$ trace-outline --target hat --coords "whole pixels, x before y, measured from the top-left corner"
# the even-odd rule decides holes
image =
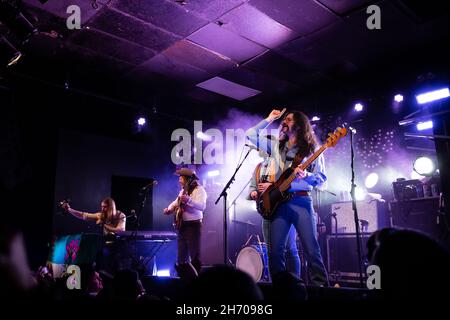
[[[194,177],[192,178],[198,179],[194,171],[188,168],[181,168],[177,170],[176,170],[175,174],[179,176],[183,176]]]

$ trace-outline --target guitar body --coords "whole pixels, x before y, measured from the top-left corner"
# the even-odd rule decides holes
[[[180,230],[182,224],[183,218],[182,220],[183,212],[184,211],[180,202],[178,206],[176,209],[175,214],[174,221],[173,226],[174,224],[175,229]]]
[[[284,171],[275,183],[271,185],[263,192],[258,196],[257,203],[257,211],[266,219],[270,219],[280,204],[291,199],[291,195],[287,192],[290,188],[291,184],[296,177],[295,173],[293,168],[298,167],[303,170],[304,170],[321,154],[329,147],[334,147],[341,138],[347,135],[347,130],[344,126],[343,128],[337,128],[333,133],[329,133],[326,143],[324,144],[307,159],[307,160],[300,164],[300,159],[295,159],[291,166]]]
[[[289,189],[282,190],[282,185],[288,178],[292,174],[293,170],[289,168],[283,172],[279,179],[273,184],[268,187],[265,191],[260,194],[257,200],[257,210],[265,219],[269,219],[274,213],[280,204],[291,199],[290,194],[286,192]]]
[[[175,229],[180,230],[180,229],[182,225],[184,208],[184,204],[181,202],[180,195],[177,199],[177,204],[175,212],[174,222],[173,224],[175,228]],[[183,195],[187,195],[187,191],[193,181],[193,180],[183,187]]]

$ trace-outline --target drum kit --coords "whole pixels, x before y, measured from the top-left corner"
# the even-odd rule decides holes
[[[260,241],[259,235],[251,235],[247,241],[237,255],[236,264],[236,268],[245,272],[251,276],[255,282],[264,281],[270,281],[269,267],[268,260],[268,249],[266,243]],[[253,238],[256,238],[256,241],[251,242]]]

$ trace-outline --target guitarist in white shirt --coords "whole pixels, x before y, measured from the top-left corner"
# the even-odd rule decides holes
[[[178,264],[191,262],[198,273],[201,269],[201,260],[200,256],[201,250],[201,235],[203,212],[206,207],[206,203],[207,195],[205,190],[198,182],[198,178],[193,170],[186,168],[181,168],[175,172],[179,177],[179,183],[182,188],[178,196],[168,207],[164,209],[164,214],[168,215],[174,213],[176,214],[174,225],[178,228],[178,256],[177,260]]]
[[[310,192],[314,187],[318,187],[326,181],[324,159],[321,154],[305,171],[298,166],[293,168],[297,178],[292,182],[288,191],[290,195],[290,200],[280,203],[270,218],[269,235],[269,263],[272,279],[279,273],[286,270],[285,256],[284,252],[290,226],[294,226],[298,233],[303,246],[310,273],[311,285],[328,286],[327,272],[324,265],[316,235],[316,221]],[[288,112],[280,125],[280,134],[279,139],[267,139],[267,135],[259,134],[260,130],[264,129],[272,122],[281,117],[284,111],[273,110],[268,117],[247,131],[247,138],[253,143],[268,154],[275,163],[276,179],[279,179],[282,174],[292,163],[296,156],[304,160],[316,150],[317,144],[309,119],[303,113],[296,111]],[[260,192],[269,187],[271,183],[265,183],[258,187]]]

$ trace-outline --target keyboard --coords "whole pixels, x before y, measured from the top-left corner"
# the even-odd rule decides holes
[[[133,239],[140,240],[173,240],[177,238],[177,234],[175,232],[167,231],[138,231],[137,233],[133,231],[124,231],[120,232],[116,232],[116,236],[122,239],[129,240],[135,240]]]

